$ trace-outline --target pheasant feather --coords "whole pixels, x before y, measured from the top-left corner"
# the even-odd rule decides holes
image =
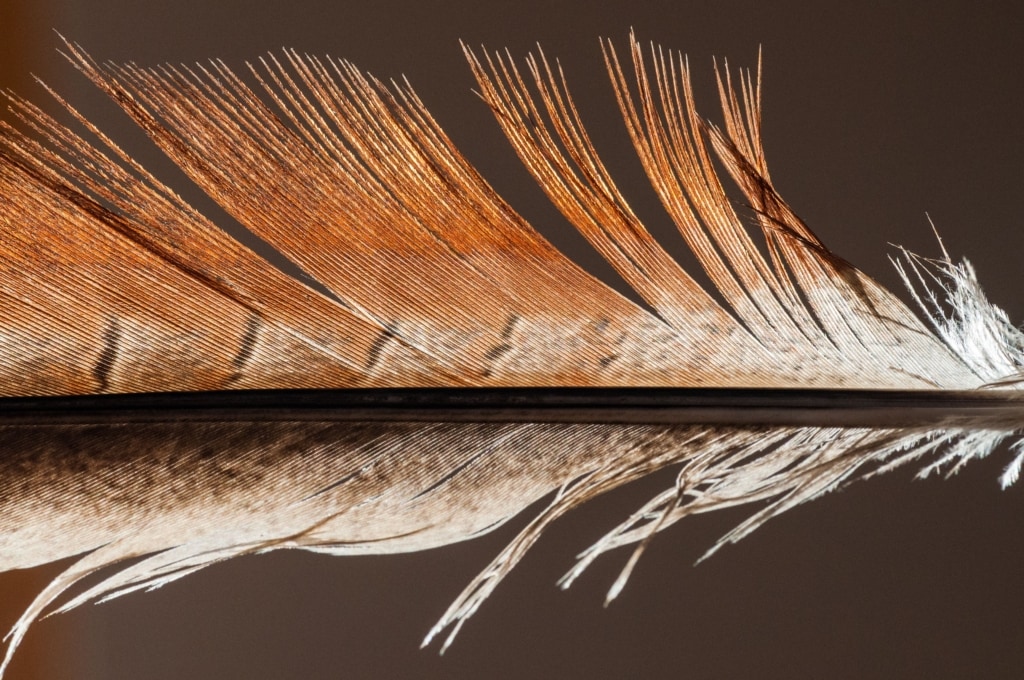
[[[556,250],[498,195],[455,147],[407,83],[381,83],[346,62],[286,52],[265,57],[243,78],[218,61],[187,68],[100,64],[69,42],[68,60],[127,113],[184,172],[235,219],[311,277],[313,284],[291,277],[219,229],[53,93],[76,122],[72,129],[24,99],[8,94],[16,124],[0,123],[0,505],[0,569],[17,569],[82,554],[38,596],[11,631],[4,666],[39,615],[164,584],[226,558],[290,547],[342,555],[420,550],[477,537],[546,496],[550,503],[464,591],[427,637],[453,635],[554,520],[598,495],[667,467],[677,469],[676,480],[583,554],[561,583],[567,587],[598,555],[625,545],[635,549],[607,596],[616,597],[652,536],[688,515],[756,503],[754,514],[712,548],[737,540],[781,512],[855,480],[919,459],[931,470],[952,470],[1013,438],[1024,423],[1020,392],[1024,337],[984,296],[969,265],[905,255],[896,263],[921,309],[913,310],[826,247],[774,190],[762,148],[760,74],[718,72],[724,127],[697,116],[686,59],[630,40],[628,61],[603,42],[604,59],[631,141],[662,204],[716,290],[707,292],[644,228],[593,147],[562,70],[539,53],[519,68],[510,57],[464,49],[480,93],[519,157],[556,207],[630,285],[642,305],[617,294]],[[746,221],[722,184],[724,169],[753,215]],[[1002,484],[1018,479],[1024,453],[1017,443]],[[83,578],[130,558],[137,560],[76,591]]]

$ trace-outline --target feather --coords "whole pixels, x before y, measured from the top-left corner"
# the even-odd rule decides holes
[[[648,233],[593,148],[561,68],[538,53],[519,68],[509,56],[464,49],[481,95],[525,166],[558,209],[630,285],[639,303],[617,294],[556,250],[499,196],[454,146],[408,83],[381,83],[347,62],[286,52],[261,59],[245,80],[222,63],[152,69],[96,63],[77,45],[65,43],[69,61],[124,110],[183,171],[233,217],[310,278],[291,277],[219,229],[52,92],[79,131],[9,93],[16,124],[0,123],[0,497],[0,569],[17,569],[82,554],[36,598],[11,631],[2,673],[31,623],[46,612],[159,586],[229,557],[291,547],[342,555],[420,550],[466,540],[499,526],[541,498],[549,501],[451,606],[424,641],[448,632],[442,650],[552,521],[598,495],[667,467],[677,469],[676,481],[594,544],[560,582],[566,587],[601,554],[628,545],[634,550],[607,597],[617,596],[652,536],[687,516],[748,503],[757,510],[708,552],[741,538],[783,511],[849,483],[921,458],[930,471],[952,471],[1012,439],[1016,456],[1000,479],[1005,487],[1020,476],[1024,337],[984,295],[969,264],[902,254],[896,264],[920,308],[917,313],[826,247],[774,190],[762,148],[760,74],[717,72],[724,127],[697,116],[686,59],[652,46],[648,55],[631,36],[627,63],[608,41],[601,48],[629,137],[663,206],[714,287],[707,291]],[[746,220],[719,178],[727,173],[752,213]],[[83,579],[103,570],[98,580],[74,591]]]

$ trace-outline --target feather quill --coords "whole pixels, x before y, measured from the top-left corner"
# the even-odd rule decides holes
[[[291,547],[343,555],[421,550],[479,536],[545,496],[550,503],[462,593],[424,641],[448,631],[444,647],[552,521],[599,494],[667,467],[678,468],[676,481],[585,552],[561,583],[567,587],[598,555],[621,546],[635,549],[607,596],[616,597],[652,536],[688,515],[759,502],[756,512],[709,551],[741,538],[769,519],[826,491],[914,460],[950,472],[1012,438],[1015,456],[1000,480],[1006,487],[1020,476],[1024,337],[984,296],[970,265],[904,255],[896,262],[925,319],[826,247],[773,189],[761,143],[760,74],[717,72],[724,127],[697,116],[686,59],[652,46],[648,55],[631,36],[627,63],[604,41],[604,58],[629,136],[660,201],[724,302],[707,292],[666,252],[633,212],[590,141],[561,69],[537,53],[520,69],[509,56],[464,49],[480,93],[522,161],[565,218],[602,254],[643,301],[639,306],[610,289],[556,250],[501,198],[454,146],[408,83],[381,83],[346,62],[286,52],[261,59],[245,80],[219,61],[193,67],[98,64],[75,44],[66,43],[68,60],[122,108],[187,175],[238,221],[317,281],[314,287],[290,277],[217,228],[54,93],[82,133],[9,93],[15,124],[0,122],[0,505],[0,570],[83,555],[38,596],[11,631],[1,674],[31,623],[45,613],[164,584],[229,557]],[[730,177],[754,215],[747,224],[725,191],[718,168]],[[75,593],[81,579],[130,558],[141,558]]]

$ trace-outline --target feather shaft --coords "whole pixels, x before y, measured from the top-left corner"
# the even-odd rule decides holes
[[[648,388],[403,388],[351,390],[290,390],[163,393],[0,399],[0,425],[35,425],[174,422],[254,423],[284,421],[338,422],[525,423],[607,423],[862,427],[967,426],[1016,430],[1024,426],[1024,396],[1017,390],[946,391]]]

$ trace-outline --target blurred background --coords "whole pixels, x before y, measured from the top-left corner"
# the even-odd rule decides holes
[[[557,525],[471,621],[443,658],[418,642],[459,591],[513,536],[514,525],[472,542],[422,554],[344,559],[296,553],[273,554],[221,564],[161,589],[47,619],[33,628],[9,672],[10,679],[443,677],[448,678],[584,677],[1019,677],[1024,647],[1024,487],[1001,492],[995,479],[1008,459],[1005,452],[950,479],[914,480],[911,469],[863,483],[798,509],[694,568],[692,563],[722,534],[748,515],[746,510],[687,520],[654,541],[619,601],[602,610],[603,595],[628,554],[607,555],[567,594],[553,585],[579,552],[671,480],[647,480],[585,507]],[[1024,134],[1021,35],[1024,6],[1013,2],[861,3],[605,0],[478,2],[292,0],[288,3],[182,0],[0,0],[0,84],[45,104],[48,97],[27,75],[41,76],[151,168],[218,221],[228,221],[57,53],[59,31],[101,59],[152,65],[220,57],[233,67],[283,46],[347,58],[381,78],[407,76],[440,122],[499,192],[555,243],[614,285],[621,284],[549,204],[515,158],[486,107],[476,97],[457,40],[523,55],[538,42],[564,65],[588,130],[632,205],[653,231],[671,239],[672,228],[634,157],[601,63],[598,36],[625,41],[631,26],[640,37],[688,53],[704,113],[716,117],[712,57],[751,67],[764,49],[766,153],[779,191],[830,247],[895,291],[902,289],[887,259],[896,243],[928,256],[940,254],[925,213],[935,222],[951,254],[970,258],[990,296],[1019,324],[1024,314],[1021,273]],[[6,627],[63,564],[0,576],[0,627]]]

